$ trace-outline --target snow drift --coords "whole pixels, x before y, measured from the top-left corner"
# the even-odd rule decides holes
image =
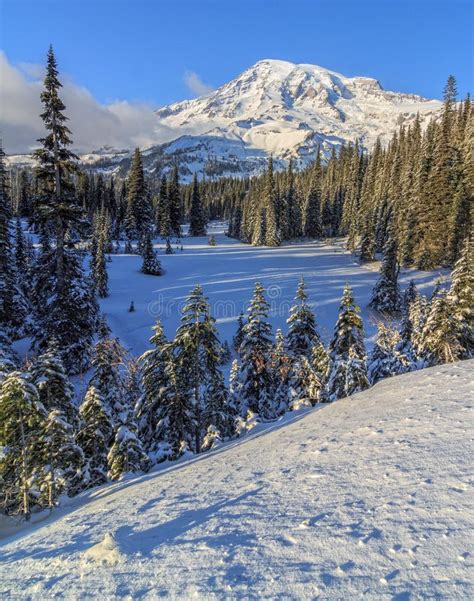
[[[153,473],[96,489],[73,500],[71,506],[55,512],[45,521],[2,541],[0,556],[0,597],[5,598],[151,598],[268,598],[395,599],[428,598],[465,599],[474,597],[468,534],[474,523],[469,461],[473,451],[468,432],[472,424],[474,360],[412,373],[383,381],[370,390],[305,414],[296,414],[269,426],[269,431],[256,434],[189,461],[173,464]]]

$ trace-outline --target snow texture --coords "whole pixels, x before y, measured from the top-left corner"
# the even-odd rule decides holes
[[[210,304],[222,342],[227,341],[231,347],[237,328],[238,315],[242,309],[245,313],[252,297],[256,280],[262,282],[270,308],[269,320],[274,332],[279,326],[286,335],[289,309],[293,306],[296,290],[302,275],[307,286],[308,304],[315,310],[317,327],[325,343],[331,340],[336,322],[342,293],[346,282],[353,287],[356,303],[361,306],[368,346],[376,332],[376,322],[381,317],[367,307],[377,276],[378,263],[361,266],[355,257],[344,249],[344,240],[315,241],[310,239],[286,244],[276,248],[252,247],[223,235],[227,224],[214,222],[208,226],[208,233],[215,236],[217,246],[208,246],[207,237],[182,239],[184,251],[173,245],[173,255],[165,255],[165,242],[154,243],[165,274],[159,278],[140,273],[142,261],[138,255],[112,255],[112,262],[108,263],[110,297],[99,300],[114,336],[119,336],[123,345],[137,355],[149,349],[153,326],[157,317],[162,321],[166,336],[170,339],[174,336],[186,298],[196,284],[201,284]],[[411,269],[401,271],[399,279],[402,289],[406,288],[412,278],[422,294],[430,294],[437,277],[444,276],[446,270],[424,272]],[[137,310],[132,313],[127,312],[132,299]]]
[[[471,532],[474,519],[470,459],[474,450],[468,432],[472,431],[473,379],[474,360],[429,369],[384,380],[368,391],[317,409],[289,415],[261,431],[196,458],[162,466],[157,471],[86,492],[51,516],[2,541],[0,557],[0,598],[33,599],[60,597],[66,599],[156,599],[162,597],[182,599],[357,599],[473,599]]]

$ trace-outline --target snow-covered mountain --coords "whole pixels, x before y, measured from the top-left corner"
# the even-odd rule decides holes
[[[347,77],[316,65],[296,64],[279,60],[262,60],[231,81],[206,96],[169,105],[157,110],[157,132],[167,131],[167,142],[154,145],[144,153],[145,167],[151,171],[160,171],[175,163],[179,165],[182,177],[188,180],[194,171],[210,177],[225,175],[242,175],[260,172],[270,154],[274,156],[277,168],[283,167],[291,157],[299,168],[314,159],[316,149],[320,146],[326,155],[344,142],[357,140],[369,150],[379,136],[385,144],[399,126],[413,121],[418,112],[424,122],[440,109],[442,102],[415,95],[385,91],[376,79],[365,77]],[[85,155],[84,160],[88,164],[107,171],[128,168],[130,155],[108,148]],[[158,143],[160,134],[156,133]]]
[[[0,542],[0,596],[5,599],[283,599],[473,599],[471,531],[474,527],[472,493],[472,379],[474,360],[410,373],[382,381],[372,389],[304,414],[293,414],[259,432],[191,460],[161,466],[158,471],[91,490],[73,500],[71,506],[58,509],[42,521]]]
[[[319,144],[327,154],[333,146],[338,147],[342,142],[359,140],[364,147],[371,148],[378,137],[385,143],[400,124],[409,124],[419,112],[424,120],[440,109],[441,102],[415,95],[384,91],[377,80],[366,77],[347,77],[316,65],[296,64],[279,60],[264,60],[257,63],[235,79],[208,95],[194,100],[175,103],[156,112],[162,126],[187,133],[184,137],[164,146],[165,154],[193,153],[216,163],[222,161],[224,169],[228,163],[250,160],[258,165],[264,155],[272,154],[278,159],[286,161],[293,157],[300,166],[312,160]]]

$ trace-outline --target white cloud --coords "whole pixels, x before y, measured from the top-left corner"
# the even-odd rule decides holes
[[[183,78],[185,85],[187,86],[191,93],[197,96],[203,96],[211,93],[214,89],[213,87],[208,85],[203,82],[199,76],[195,72],[191,71],[186,71]]]
[[[174,139],[182,133],[166,127],[160,124],[152,106],[119,100],[106,105],[99,103],[86,88],[79,86],[62,75],[63,87],[60,94],[66,106],[66,114],[70,119],[68,124],[73,134],[74,148],[80,152],[86,152],[107,145],[117,148],[147,147]],[[4,52],[0,51],[0,136],[3,140],[3,148],[7,154],[26,153],[37,147],[36,140],[44,135],[45,131],[39,115],[42,110],[40,99],[43,69],[40,65],[22,64],[17,67],[9,62]]]

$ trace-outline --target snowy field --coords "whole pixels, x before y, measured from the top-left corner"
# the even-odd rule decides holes
[[[108,485],[82,494],[41,523],[0,542],[0,599],[184,599],[364,599],[403,601],[419,599],[474,599],[472,532],[474,521],[471,460],[472,452],[473,360],[424,370],[383,381],[370,390],[303,414],[290,414],[263,433],[257,433],[189,461],[182,461],[143,476]],[[295,269],[308,268],[316,251],[303,246],[294,254]],[[341,262],[325,271],[352,271],[350,259],[341,254]],[[259,268],[246,261],[236,277],[253,276]],[[361,289],[370,281],[360,275]],[[243,247],[233,249],[237,261]],[[292,273],[283,281],[292,283]]]
[[[152,326],[157,316],[162,320],[167,336],[172,337],[179,322],[179,309],[194,285],[201,284],[211,304],[212,315],[216,318],[221,340],[231,342],[236,330],[239,311],[245,310],[252,296],[255,283],[259,279],[267,290],[266,296],[271,305],[271,322],[274,328],[281,326],[286,333],[286,321],[299,279],[303,275],[307,283],[310,303],[315,309],[320,332],[327,343],[331,338],[344,285],[347,281],[354,289],[356,300],[362,308],[367,335],[371,336],[376,332],[375,322],[376,316],[367,309],[373,286],[377,278],[378,265],[359,266],[354,256],[344,250],[343,241],[327,244],[312,241],[287,244],[276,248],[254,247],[226,237],[224,233],[225,224],[213,223],[207,231],[215,235],[217,246],[209,246],[206,238],[182,238],[184,250],[177,250],[171,255],[164,255],[164,243],[155,244],[166,273],[161,278],[140,274],[141,258],[135,255],[112,255],[112,262],[108,264],[110,296],[101,302],[101,306],[115,335],[119,336],[123,344],[135,354],[140,354],[147,349]],[[424,293],[430,293],[438,273],[410,271],[401,273],[400,283],[404,289],[412,277]],[[136,309],[135,313],[127,312],[132,299]]]

